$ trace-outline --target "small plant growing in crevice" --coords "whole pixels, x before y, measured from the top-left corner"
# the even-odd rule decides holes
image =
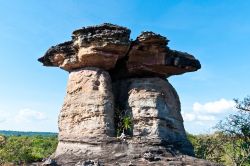
[[[115,117],[116,133],[117,137],[119,137],[122,133],[126,135],[132,136],[132,129],[133,123],[132,116],[130,111],[121,109],[118,106],[115,110]]]

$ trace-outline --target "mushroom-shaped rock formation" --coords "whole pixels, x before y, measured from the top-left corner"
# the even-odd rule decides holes
[[[99,164],[104,162],[105,165],[116,165],[114,164],[127,165],[129,160],[132,165],[166,165],[170,164],[175,165],[189,164],[194,165],[209,164],[208,162],[188,157],[184,157],[181,155],[193,155],[193,148],[186,136],[181,113],[181,108],[178,94],[166,78],[170,76],[198,70],[201,67],[199,61],[189,54],[172,50],[167,47],[168,41],[165,37],[151,32],[144,32],[134,41],[130,40],[130,30],[124,27],[110,24],[101,24],[101,25],[82,28],[73,32],[72,40],[52,47],[46,52],[44,56],[38,59],[44,66],[56,66],[70,72],[69,77],[66,96],[59,117],[59,142],[55,154],[51,157],[55,159],[58,165],[71,165],[93,163],[97,160]]]

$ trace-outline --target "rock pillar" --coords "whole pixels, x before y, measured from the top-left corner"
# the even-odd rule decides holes
[[[67,87],[67,91],[63,106],[59,116],[59,144],[58,149],[61,149],[60,145],[63,146],[62,142],[81,143],[87,142],[91,144],[92,143],[96,143],[104,141],[106,138],[114,136],[115,132],[114,127],[113,117],[114,111],[114,101],[111,86],[111,81],[110,77],[108,73],[100,69],[96,68],[83,68],[83,69],[71,72],[69,76]]]
[[[151,78],[136,78],[128,79],[115,83],[115,95],[117,99],[116,103],[120,103],[121,108],[131,113],[133,121],[133,138],[140,140],[141,143],[145,142],[148,144],[171,144],[179,147],[178,149],[186,153],[191,154],[193,153],[191,145],[187,139],[185,131],[183,124],[183,120],[181,114],[181,110],[180,101],[177,93],[170,83],[166,79],[162,79],[157,77]]]

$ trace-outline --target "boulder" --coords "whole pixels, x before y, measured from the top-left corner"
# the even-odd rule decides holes
[[[133,43],[128,55],[127,67],[129,75],[150,76],[157,76],[168,77],[172,75],[176,75],[195,71],[201,68],[200,62],[191,55],[187,53],[173,50],[169,49],[167,45],[169,41],[167,38],[155,33],[151,32],[142,32]]]
[[[129,48],[130,44],[130,39],[129,41],[130,34],[130,30],[124,27],[116,25],[106,23],[96,26],[84,27],[74,31],[72,36],[72,40],[64,43],[53,46],[46,52],[44,56],[38,59],[43,65],[48,66],[54,66],[59,67],[67,71],[71,71],[85,67],[96,67],[101,68],[107,70],[114,68],[116,64],[117,60],[125,56]]]

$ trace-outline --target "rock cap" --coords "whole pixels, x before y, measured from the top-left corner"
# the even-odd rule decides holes
[[[98,25],[83,27],[72,32],[72,40],[59,44],[48,49],[44,56],[38,59],[45,66],[54,66],[59,67],[69,72],[87,67],[95,67],[103,69],[110,72],[112,78],[141,77],[155,76],[162,77],[166,77],[195,71],[201,68],[200,62],[192,55],[188,53],[174,50],[172,50],[167,46],[169,41],[167,38],[159,34],[149,31],[142,32],[134,41],[130,40],[130,36],[131,30],[125,27],[108,23]]]

